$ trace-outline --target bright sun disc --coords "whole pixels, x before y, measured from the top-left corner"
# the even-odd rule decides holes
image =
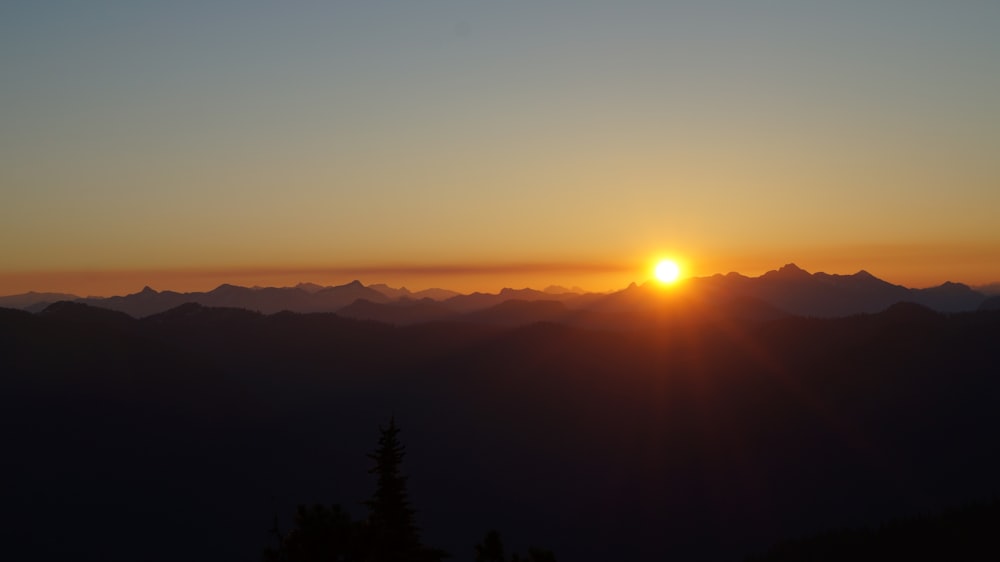
[[[660,281],[664,283],[672,283],[678,280],[680,273],[680,269],[677,263],[671,260],[663,260],[658,262],[655,268],[655,277]]]

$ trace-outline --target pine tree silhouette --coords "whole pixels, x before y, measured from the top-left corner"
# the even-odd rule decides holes
[[[291,531],[283,535],[278,529],[277,518],[271,531],[278,540],[277,548],[264,548],[263,562],[439,562],[450,555],[445,551],[424,546],[421,542],[406,490],[406,477],[400,472],[405,449],[398,439],[399,429],[392,417],[387,428],[380,427],[380,436],[377,449],[368,455],[376,464],[369,472],[377,475],[375,494],[365,503],[369,509],[367,520],[353,521],[349,513],[335,505],[329,508],[321,505],[299,506]]]
[[[371,543],[370,560],[376,562],[436,561],[446,557],[446,552],[425,547],[420,543],[419,532],[414,520],[414,511],[410,505],[406,488],[406,478],[401,471],[401,464],[405,454],[405,448],[398,439],[399,429],[391,417],[387,428],[380,427],[379,449],[368,455],[376,464],[369,472],[377,476],[376,490],[371,499],[365,502],[369,509],[368,530]]]

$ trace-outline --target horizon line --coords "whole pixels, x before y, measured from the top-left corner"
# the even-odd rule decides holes
[[[30,283],[45,278],[75,278],[80,286],[83,279],[124,285],[126,279],[137,287],[168,286],[171,279],[182,285],[189,285],[192,279],[215,279],[212,289],[225,284],[249,287],[293,287],[287,279],[276,284],[265,280],[251,281],[245,278],[276,276],[282,277],[299,276],[295,284],[310,283],[326,287],[347,284],[368,275],[430,277],[479,277],[489,275],[534,275],[555,273],[585,275],[636,273],[638,278],[607,289],[598,290],[579,288],[587,283],[550,281],[543,288],[553,286],[570,286],[581,291],[598,293],[619,290],[633,283],[641,285],[650,280],[652,275],[641,276],[644,267],[620,262],[510,262],[491,264],[429,264],[361,265],[328,267],[290,266],[286,267],[242,266],[215,268],[182,267],[172,268],[128,268],[41,270],[3,273],[4,278],[14,277]],[[44,293],[49,292],[104,297],[132,294],[128,288],[97,292],[74,289],[52,289],[33,287],[0,295],[9,296],[34,292]],[[809,271],[796,265],[794,261],[788,261],[781,266],[770,269],[756,276],[735,271],[696,275],[689,272],[684,279],[709,278],[718,275],[737,274],[754,278],[790,265],[812,274],[828,272],[822,271]],[[1000,280],[978,284],[948,281],[921,287],[886,281],[907,288],[927,288],[940,286],[950,282],[960,283],[973,288],[987,288],[1000,285]],[[351,277],[351,281],[328,283],[319,283],[309,277]],[[482,290],[450,289],[445,285],[430,285],[415,291],[436,288],[468,293],[491,292]],[[206,291],[177,287],[160,289],[185,293]],[[504,284],[502,288],[535,288],[530,285],[515,283]],[[396,283],[388,279],[377,279],[364,285]],[[830,275],[853,275],[863,271],[868,272],[868,268],[862,268],[852,274],[834,273]],[[398,288],[406,287],[407,283],[399,283]],[[872,275],[884,281],[884,277]]]

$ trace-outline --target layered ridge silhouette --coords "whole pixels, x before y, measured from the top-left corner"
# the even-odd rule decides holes
[[[378,320],[395,324],[409,324],[460,318],[470,314],[481,321],[497,318],[503,323],[574,319],[586,325],[594,323],[594,313],[632,313],[653,307],[666,308],[669,294],[680,295],[672,302],[705,307],[729,307],[734,302],[759,301],[786,314],[805,316],[831,317],[878,312],[897,302],[914,302],[942,312],[974,311],[987,300],[987,296],[963,284],[951,282],[927,289],[914,289],[888,283],[864,271],[849,275],[809,273],[791,264],[757,277],[749,277],[734,273],[687,280],[679,287],[663,288],[652,282],[609,294],[582,293],[554,287],[544,291],[529,289],[505,289],[495,294],[483,293],[461,294],[443,288],[414,292],[381,284],[366,286],[357,280],[344,285],[327,287],[306,283],[284,288],[241,287],[225,284],[209,292],[178,293],[171,291],[156,291],[148,287],[137,293],[107,298],[76,298],[70,295],[29,293],[0,298],[0,306],[38,311],[56,300],[71,300],[123,312],[138,318],[158,313],[188,302],[213,307],[236,307],[266,313],[283,311],[302,312],[337,312],[353,318]],[[508,305],[506,301],[547,302],[535,305]],[[560,303],[566,308],[562,314],[552,302]],[[621,319],[609,319],[612,325],[621,324]],[[502,310],[487,312],[498,305],[504,305]]]

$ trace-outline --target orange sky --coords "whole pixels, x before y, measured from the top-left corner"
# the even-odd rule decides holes
[[[0,295],[34,290],[106,295],[153,288],[202,291],[220,284],[369,283],[478,290],[558,284],[603,291],[648,279],[653,258],[670,253],[687,262],[689,276],[735,271],[755,276],[791,261],[810,271],[850,274],[862,268],[893,283],[919,287],[951,280],[975,285],[1000,281],[1000,158],[1000,33],[1000,3],[963,1],[926,5],[902,0],[868,3],[739,2],[473,3],[446,1],[434,4],[326,3],[300,7],[126,3],[100,9],[69,1],[52,10],[33,2],[0,6],[0,67],[5,75],[0,120]]]

